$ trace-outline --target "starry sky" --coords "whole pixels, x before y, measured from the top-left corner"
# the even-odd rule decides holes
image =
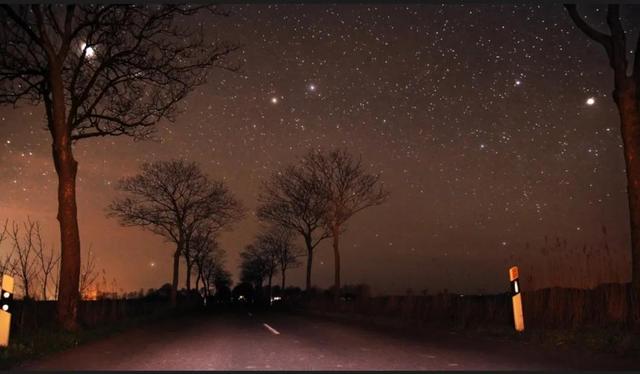
[[[247,217],[221,236],[221,244],[228,254],[227,267],[237,275],[238,254],[260,228],[254,214],[260,182],[276,170],[294,161],[311,147],[345,147],[362,158],[371,172],[379,172],[392,195],[384,205],[366,210],[351,220],[342,241],[343,283],[369,283],[375,293],[404,293],[407,288],[469,292],[501,291],[508,289],[507,266],[522,265],[521,276],[540,286],[551,278],[540,273],[552,261],[557,272],[585,271],[571,266],[584,259],[585,247],[601,248],[605,226],[609,268],[599,280],[610,280],[609,273],[626,282],[630,276],[625,177],[617,113],[611,97],[612,77],[604,51],[576,29],[560,4],[297,5],[228,5],[232,15],[224,19],[203,14],[181,22],[203,25],[208,38],[232,40],[244,46],[233,58],[244,63],[241,73],[213,69],[207,82],[180,104],[183,112],[174,123],[160,122],[156,141],[136,142],[126,137],[78,141],[74,151],[79,162],[78,201],[82,249],[95,251],[99,267],[125,291],[156,287],[170,280],[172,246],[156,236],[137,228],[124,228],[105,216],[105,208],[115,195],[114,184],[122,176],[134,174],[142,162],[179,157],[197,161],[208,175],[224,180],[248,209]],[[21,219],[29,216],[42,222],[48,241],[59,247],[56,216],[56,179],[42,107],[0,107],[0,218]],[[324,242],[317,251],[312,283],[325,288],[331,283],[333,271],[330,241]],[[304,270],[301,266],[288,277],[294,285],[303,286]],[[582,12],[601,25],[603,11],[595,8]],[[545,235],[551,243],[558,236],[569,243],[565,249],[545,245]],[[639,24],[638,11],[628,15],[625,25]],[[557,254],[568,263],[550,260]]]

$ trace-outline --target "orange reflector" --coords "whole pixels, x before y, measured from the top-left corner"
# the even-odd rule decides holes
[[[3,274],[0,297],[0,301],[2,305],[2,309],[0,311],[0,346],[7,347],[9,343],[9,339],[11,320],[10,306],[12,299],[14,287],[14,281],[13,277]]]
[[[512,287],[512,302],[514,321],[514,326],[516,331],[520,332],[524,331],[524,323],[522,303],[522,297],[520,288],[519,283],[519,272],[517,266],[514,266],[509,269],[509,274]]]

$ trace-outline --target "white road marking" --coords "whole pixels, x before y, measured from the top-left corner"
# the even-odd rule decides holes
[[[267,324],[268,323],[263,323],[263,326],[266,327],[269,331],[275,335],[279,335],[280,333],[272,327]]]

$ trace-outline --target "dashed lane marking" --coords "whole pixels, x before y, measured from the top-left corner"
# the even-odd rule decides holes
[[[275,335],[279,335],[280,333],[272,327],[267,324],[268,323],[263,323],[263,326],[269,330],[269,331]]]

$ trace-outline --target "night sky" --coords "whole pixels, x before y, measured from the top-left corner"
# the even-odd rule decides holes
[[[237,275],[238,254],[260,228],[254,214],[260,181],[313,147],[344,147],[361,156],[374,173],[379,171],[392,196],[384,205],[366,210],[352,220],[343,239],[343,283],[369,283],[376,292],[404,293],[406,289],[438,291],[444,288],[466,292],[505,290],[508,286],[507,267],[515,263],[522,265],[543,246],[545,236],[566,238],[570,247],[601,246],[605,224],[614,270],[623,281],[630,275],[625,176],[617,112],[611,97],[612,77],[604,51],[575,28],[561,5],[422,5],[270,5],[229,6],[232,17],[199,16],[185,22],[203,24],[209,37],[236,41],[244,47],[234,58],[244,62],[240,73],[212,69],[207,82],[188,97],[175,123],[163,122],[158,126],[158,141],[136,142],[126,137],[82,140],[74,149],[79,162],[78,203],[83,252],[91,246],[109,279],[114,278],[125,291],[156,287],[170,280],[172,247],[159,237],[138,228],[124,228],[105,216],[105,208],[115,195],[114,183],[122,176],[134,174],[142,162],[181,157],[198,162],[209,176],[224,179],[249,210],[246,218],[222,236],[222,246],[228,253],[228,268]],[[0,218],[23,219],[28,215],[44,224],[48,241],[59,247],[56,216],[56,180],[42,108],[24,105],[17,108],[0,107]],[[330,240],[318,247],[312,282],[324,288],[331,283],[333,274]],[[304,267],[291,271],[290,281],[302,287]],[[582,261],[579,252],[564,257]],[[583,12],[591,19],[602,12]]]

